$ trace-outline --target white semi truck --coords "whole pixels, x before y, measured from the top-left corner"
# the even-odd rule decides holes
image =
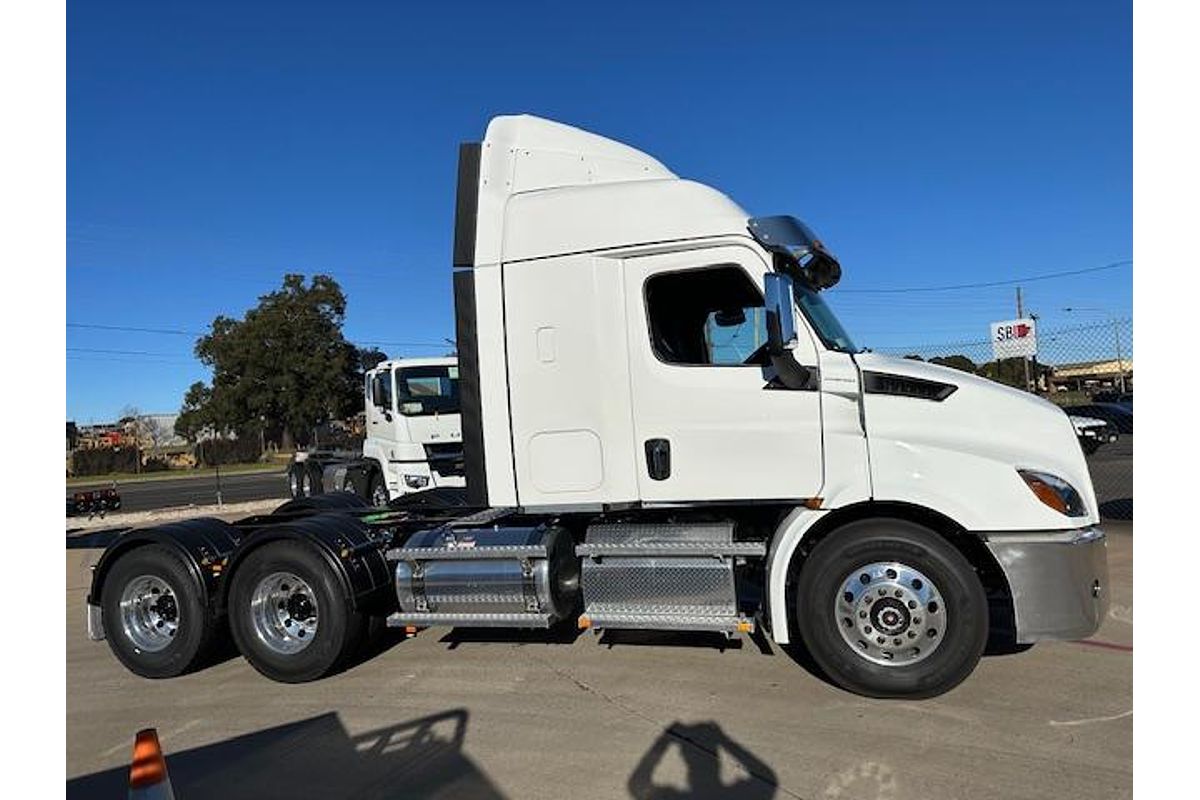
[[[297,683],[330,674],[350,659],[373,618],[401,626],[688,630],[765,634],[779,644],[802,642],[829,678],[853,692],[886,697],[926,697],[949,690],[974,670],[990,634],[1005,630],[1018,643],[1089,637],[1106,614],[1106,551],[1091,480],[1071,423],[1061,410],[1041,399],[960,371],[859,351],[823,298],[840,277],[840,265],[811,230],[792,216],[754,217],[714,188],[678,177],[641,151],[581,130],[527,115],[492,119],[482,142],[461,147],[454,241],[454,284],[467,506],[439,507],[416,492],[377,510],[344,493],[305,499],[236,523],[196,520],[128,533],[108,548],[96,567],[88,600],[89,631],[138,675],[166,678],[196,668],[227,629],[246,660],[268,678]]]
[[[298,453],[287,472],[290,493],[293,499],[340,491],[353,492],[376,506],[385,506],[391,500],[410,493],[442,487],[463,487],[465,483],[458,395],[459,375],[455,357],[385,360],[366,372],[364,381],[365,439],[360,452],[320,450]]]

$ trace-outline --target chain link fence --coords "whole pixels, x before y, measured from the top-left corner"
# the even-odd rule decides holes
[[[1133,363],[1133,327],[1131,319],[1112,319],[1102,323],[1037,331],[1037,357],[995,359],[992,341],[986,340],[875,348],[880,352],[940,364],[981,376],[1037,394],[1067,409],[1071,415],[1104,420],[1119,439],[1101,444],[1086,457],[1103,515],[1111,519],[1132,519],[1133,438],[1132,423]]]

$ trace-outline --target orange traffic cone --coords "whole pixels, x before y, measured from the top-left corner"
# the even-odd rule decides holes
[[[155,728],[140,730],[136,735],[129,781],[129,792],[128,796],[130,800],[174,800],[173,790],[168,776],[165,762]]]

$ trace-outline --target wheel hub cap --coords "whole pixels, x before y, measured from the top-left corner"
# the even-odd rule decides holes
[[[121,625],[126,636],[140,651],[157,652],[166,648],[177,635],[179,624],[179,611],[175,593],[171,586],[158,576],[144,575],[135,578],[128,583],[122,593],[120,604]]]
[[[928,577],[913,567],[897,562],[876,562],[858,568],[843,578],[833,611],[838,629],[847,645],[861,657],[874,663],[890,666],[904,666],[923,660],[935,651],[944,637],[947,614],[940,591]]]
[[[294,654],[308,647],[317,632],[319,610],[315,594],[309,585],[294,574],[279,572],[268,575],[258,582],[252,595],[250,611],[256,635],[272,651],[282,654]]]

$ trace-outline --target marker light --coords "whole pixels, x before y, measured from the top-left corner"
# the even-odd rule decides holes
[[[1044,504],[1064,515],[1071,517],[1081,517],[1086,515],[1086,509],[1081,497],[1074,487],[1064,480],[1048,473],[1018,469],[1019,474],[1033,493]]]

